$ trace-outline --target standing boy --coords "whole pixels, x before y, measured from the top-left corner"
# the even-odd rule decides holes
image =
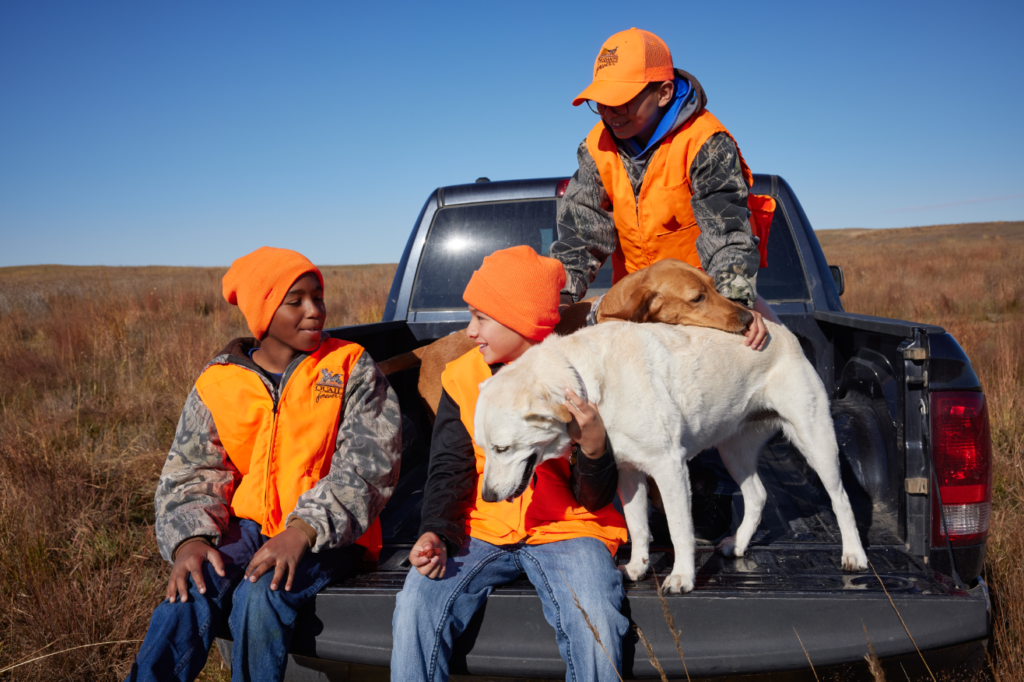
[[[558,321],[559,293],[565,283],[564,269],[557,261],[537,255],[530,247],[518,246],[490,254],[472,277],[463,295],[472,315],[467,334],[478,347],[447,365],[442,377],[443,391],[436,416],[419,539],[409,555],[412,568],[398,597],[393,622],[392,681],[447,680],[452,644],[495,587],[525,574],[537,589],[546,619],[553,627],[569,681],[617,680],[621,664],[621,643],[629,622],[619,611],[624,595],[621,576],[612,557],[627,536],[623,517],[610,505],[616,491],[617,471],[601,418],[595,407],[568,390],[566,404],[574,418],[569,427],[574,444],[574,464],[562,458],[540,464],[526,492],[514,500],[491,503],[481,499],[481,476],[486,455],[473,441],[474,414],[480,383],[548,336]],[[601,650],[574,601],[574,593],[600,635],[608,654]]]
[[[378,516],[397,482],[401,449],[398,398],[368,354],[357,344],[333,339],[324,334],[325,311],[322,273],[308,260],[294,251],[264,247],[235,261],[223,279],[223,297],[240,308],[255,338],[235,339],[206,366],[187,399],[156,493],[156,536],[162,556],[173,564],[166,599],[156,610],[128,680],[192,680],[201,672],[214,638],[229,631],[232,638],[232,680],[282,680],[297,611],[319,591],[364,554],[375,559],[381,540]]]
[[[667,45],[653,33],[633,28],[612,35],[603,45],[595,61],[592,83],[573,100],[574,107],[586,102],[601,118],[577,149],[579,168],[569,183],[557,218],[558,236],[549,253],[563,264],[568,275],[561,302],[581,301],[598,270],[610,255],[614,280],[666,258],[679,259],[710,274],[719,293],[752,309],[753,319],[746,334],[746,345],[760,351],[768,337],[761,315],[781,323],[756,292],[756,277],[767,246],[765,239],[775,206],[773,198],[749,193],[754,178],[730,132],[706,109],[707,97],[696,77],[675,67]],[[729,532],[732,519],[732,497],[738,488],[726,471],[716,451],[711,450],[688,463],[694,485],[694,520],[698,536],[713,542]]]

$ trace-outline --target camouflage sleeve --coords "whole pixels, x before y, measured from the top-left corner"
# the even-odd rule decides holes
[[[222,444],[210,411],[193,387],[187,399],[177,426],[175,436],[159,480],[155,497],[156,522],[155,531],[159,550],[164,559],[170,562],[174,551],[185,540],[198,536],[210,538],[215,546],[219,543],[222,530],[227,527],[229,516],[229,502],[242,475],[230,461]]]
[[[695,243],[703,268],[714,280],[718,291],[728,298],[752,307],[756,296],[756,278],[760,257],[749,223],[749,211],[747,207],[748,188],[743,177],[739,154],[735,143],[727,134],[719,133],[709,138],[698,152],[690,168],[690,176],[693,193],[691,205],[701,232]]]
[[[563,263],[567,278],[563,293],[571,296],[573,303],[581,300],[600,267],[617,246],[617,233],[611,212],[611,204],[602,182],[596,164],[588,151],[585,139],[579,146],[577,152],[579,168],[570,180],[557,215],[557,240],[551,246],[549,255]]]
[[[397,396],[369,354],[364,352],[357,362],[346,384],[342,405],[343,415],[329,472],[315,486],[300,497],[288,521],[297,516],[317,531],[313,552],[350,545],[364,533],[378,516],[390,497],[398,480],[401,454],[401,421]]]

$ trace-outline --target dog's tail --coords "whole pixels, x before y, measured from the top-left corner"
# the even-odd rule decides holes
[[[409,352],[404,353],[379,363],[378,366],[384,375],[387,376],[400,371],[420,366],[422,361],[421,356],[424,348],[419,348]]]

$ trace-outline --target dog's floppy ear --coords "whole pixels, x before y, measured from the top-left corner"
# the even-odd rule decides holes
[[[661,309],[663,302],[661,294],[655,291],[638,287],[632,294],[624,306],[618,311],[607,313],[602,311],[602,315],[606,317],[641,323],[651,321]]]
[[[532,404],[529,412],[524,418],[528,420],[535,420],[548,421],[554,419],[563,423],[568,423],[572,420],[572,416],[568,408],[562,403],[544,403],[539,401]]]
[[[656,291],[649,291],[643,298],[640,305],[632,315],[629,321],[640,322],[658,321],[657,316],[662,307],[664,300],[661,294]]]
[[[626,302],[619,310],[613,311],[599,310],[602,317],[625,320],[630,321],[634,313],[640,306],[644,297],[647,292],[639,287],[634,287]]]

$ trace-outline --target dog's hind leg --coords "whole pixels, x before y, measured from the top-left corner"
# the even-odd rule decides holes
[[[650,472],[662,493],[662,499],[675,554],[675,559],[672,571],[664,580],[664,586],[670,592],[688,592],[693,589],[695,577],[695,544],[691,505],[691,496],[688,471],[682,456],[675,453],[667,453],[659,460],[657,469]]]
[[[842,568],[847,571],[864,571],[868,567],[866,554],[861,543],[851,505],[842,484],[837,442],[824,388],[808,365],[807,372],[813,376],[814,383],[802,386],[806,401],[804,405],[791,404],[779,410],[783,420],[783,433],[803,455],[810,466],[817,474],[830,498],[842,537]]]
[[[631,468],[623,467],[619,469],[618,489],[631,542],[631,560],[625,565],[619,566],[619,570],[630,580],[635,581],[641,579],[646,573],[649,567],[649,550],[650,536],[648,514],[648,500],[647,477],[644,472]]]
[[[747,424],[736,434],[717,445],[719,452],[728,471],[740,487],[744,503],[744,515],[735,535],[724,539],[717,544],[717,549],[726,556],[743,556],[753,535],[756,531],[767,499],[767,493],[757,474],[757,461],[761,448],[771,435],[779,429],[777,423],[772,420],[751,423]]]
[[[787,437],[802,453],[810,466],[816,472],[831,500],[842,538],[842,568],[847,571],[863,571],[867,569],[867,558],[861,542],[852,508],[842,483],[838,454],[838,449],[831,417],[827,413],[823,416],[828,422],[785,426],[784,431]]]

